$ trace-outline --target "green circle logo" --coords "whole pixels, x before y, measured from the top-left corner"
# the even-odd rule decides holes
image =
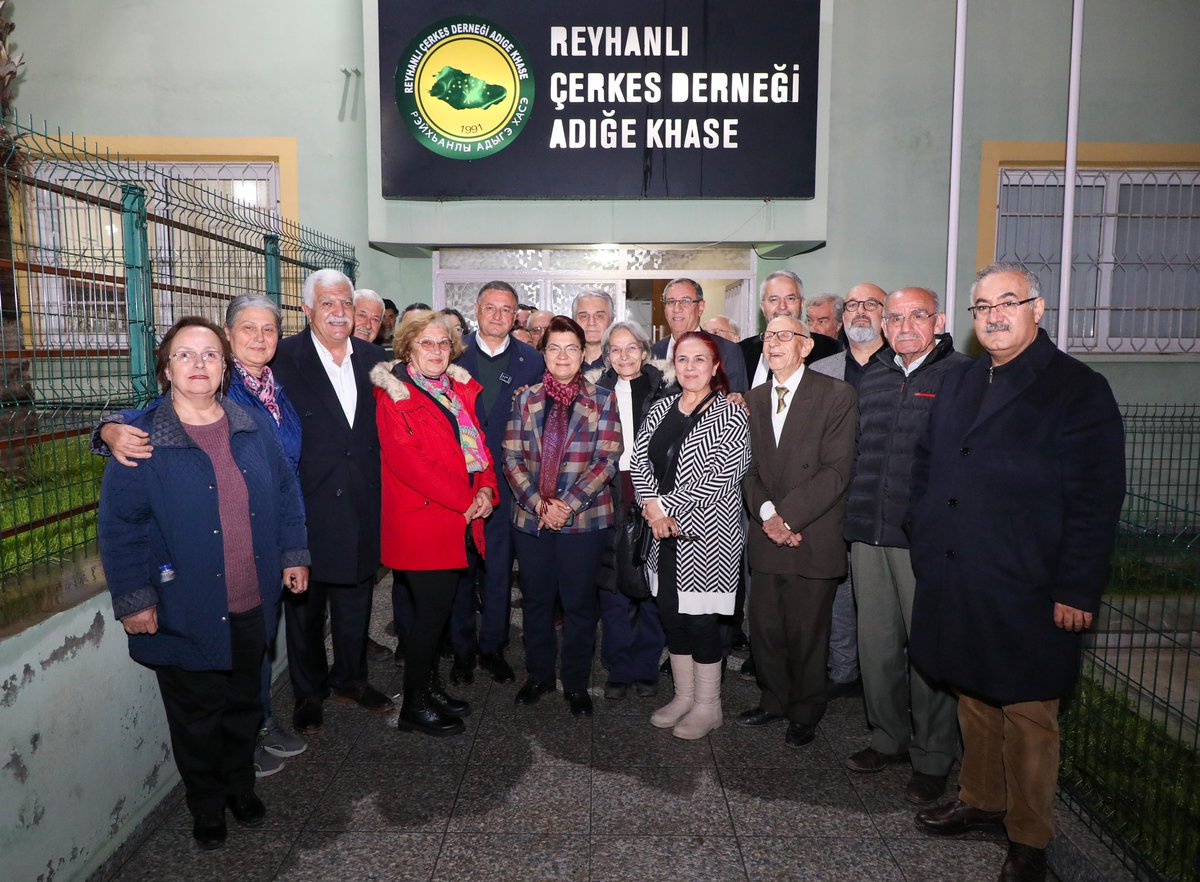
[[[422,31],[407,47],[395,71],[396,102],[413,137],[429,150],[444,157],[469,160],[491,155],[507,147],[523,130],[533,106],[534,82],[526,54],[518,41],[495,25],[480,18],[463,16],[441,20]]]

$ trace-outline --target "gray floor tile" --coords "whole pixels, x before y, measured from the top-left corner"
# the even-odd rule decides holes
[[[388,831],[350,832],[316,831],[299,836],[275,878],[289,882],[326,882],[330,880],[375,880],[391,882],[427,882],[431,877],[442,843],[442,834],[396,833]]]
[[[622,771],[632,766],[683,766],[691,768],[713,767],[713,754],[708,739],[689,741],[674,737],[670,730],[658,729],[650,725],[648,717],[622,715],[597,717],[593,735],[594,764],[597,769],[607,771]]]
[[[414,732],[402,731],[397,728],[394,720],[389,719],[386,725],[365,726],[347,759],[352,762],[358,762],[405,765],[461,765],[465,763],[470,752],[475,733],[480,723],[480,715],[474,712],[464,720],[465,732],[460,735],[441,737],[430,736]]]
[[[758,837],[739,834],[738,838],[744,858],[750,882],[816,882],[850,880],[857,882],[903,882],[904,878],[886,845],[878,837],[850,838],[783,836]]]
[[[648,880],[687,880],[691,882],[744,882],[747,878],[736,838],[732,836],[700,835],[682,836],[601,836],[592,836],[591,867],[591,882],[644,882]]]
[[[251,831],[230,823],[228,839],[222,848],[204,852],[195,845],[189,830],[162,828],[150,836],[114,877],[124,882],[155,882],[184,879],[194,882],[237,880],[247,882],[272,879],[288,852],[296,836],[295,831]]]
[[[478,834],[451,834],[446,836],[433,878],[434,882],[544,882],[588,882],[588,837],[583,835],[539,834],[513,835]]]
[[[812,743],[801,748],[789,748],[784,741],[788,725],[781,723],[773,724],[759,728],[750,728],[738,725],[731,719],[727,719],[725,726],[710,735],[711,746],[718,767],[747,767],[792,769],[807,768],[830,768],[834,763],[834,757],[828,744],[820,736]]]
[[[591,772],[588,768],[559,764],[536,766],[467,766],[448,830],[457,833],[472,831],[487,833],[522,834],[533,832],[545,834],[585,834],[589,832],[590,785]]]
[[[463,772],[462,766],[414,766],[347,763],[340,767],[323,800],[315,809],[305,827],[306,831],[327,830],[418,832],[444,831]]]
[[[824,769],[799,769],[786,772],[776,768],[722,768],[720,775],[738,835],[870,836],[876,832],[864,805],[841,771]]]
[[[1007,845],[1001,843],[928,838],[921,840],[890,840],[888,846],[908,882],[977,882],[996,878],[1004,861]]]
[[[470,755],[471,765],[517,766],[560,763],[587,766],[592,759],[593,721],[586,718],[575,718],[568,713],[514,714],[493,714],[488,714],[481,724]]]
[[[710,765],[696,768],[639,766],[616,772],[594,771],[592,786],[592,830],[594,834],[631,835],[664,832],[679,835],[728,835],[733,832],[729,811],[714,768]]]
[[[311,762],[304,764],[286,764],[283,770],[256,783],[256,792],[267,807],[266,828],[271,829],[290,829],[296,831],[302,828],[317,806],[325,801],[327,792],[338,768],[335,764]]]

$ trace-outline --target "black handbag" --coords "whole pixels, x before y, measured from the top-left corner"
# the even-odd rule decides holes
[[[636,507],[631,507],[618,531],[614,553],[617,588],[629,598],[635,600],[644,600],[652,596],[645,574],[645,562],[648,557],[653,539],[652,531]]]

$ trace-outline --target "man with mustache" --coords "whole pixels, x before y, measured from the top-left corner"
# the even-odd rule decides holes
[[[858,457],[850,489],[844,536],[851,542],[851,565],[858,610],[858,652],[871,744],[846,759],[846,766],[857,773],[877,773],[890,764],[911,761],[913,771],[904,794],[915,804],[930,803],[945,792],[947,774],[955,758],[958,736],[954,696],[910,669],[907,657],[915,580],[903,523],[910,504],[910,473],[918,440],[924,432],[945,378],[970,360],[954,350],[935,292],[910,286],[887,296],[881,318],[889,345],[875,355],[859,383]]]
[[[985,353],[944,380],[925,441],[918,446],[914,464],[911,518],[912,559],[917,578],[909,649],[914,667],[929,679],[955,687],[964,748],[957,798],[916,814],[917,826],[931,834],[951,834],[1003,824],[1010,846],[999,879],[1038,882],[1046,877],[1045,849],[1055,831],[1053,808],[1059,765],[1058,701],[1070,694],[1079,675],[1082,634],[1091,624],[1107,580],[1125,488],[1123,425],[1108,381],[1088,366],[1058,350],[1038,324],[1045,308],[1036,276],[1016,263],[995,263],[979,271],[970,294],[975,331]]]

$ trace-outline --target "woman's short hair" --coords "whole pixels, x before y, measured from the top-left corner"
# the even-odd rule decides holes
[[[200,327],[211,331],[218,339],[224,368],[220,390],[223,393],[227,392],[234,370],[231,349],[227,337],[217,324],[206,318],[199,316],[183,316],[165,334],[155,350],[156,366],[156,376],[163,393],[168,393],[171,388],[168,370],[173,340],[180,331],[192,327]]]
[[[631,320],[625,320],[614,323],[607,328],[602,338],[602,352],[606,365],[611,366],[611,361],[609,357],[609,346],[611,336],[618,331],[625,331],[635,338],[643,355],[643,361],[650,359],[652,352],[652,346],[648,335],[639,322]]]
[[[472,326],[460,311],[456,309],[447,307],[440,311],[444,314],[456,318],[463,329],[462,332],[464,335],[471,332]]]
[[[586,345],[585,334],[581,326],[572,318],[562,315],[556,315],[547,325],[537,347],[538,351],[544,352],[551,334],[556,333],[569,333],[575,335],[582,350]]]
[[[240,313],[244,310],[250,308],[259,308],[269,310],[274,317],[277,332],[282,332],[282,312],[278,304],[270,298],[260,293],[244,293],[238,295],[231,300],[226,310],[225,317],[225,328],[233,328]]]
[[[455,333],[450,320],[444,313],[418,309],[406,312],[395,330],[393,341],[393,352],[397,360],[405,363],[409,362],[412,348],[419,336],[432,324],[445,329],[451,340],[450,359],[452,361],[460,356],[464,350],[461,337]]]
[[[697,330],[684,333],[675,343],[674,353],[678,353],[679,346],[685,342],[697,341],[703,344],[709,351],[716,366],[716,370],[712,380],[712,387],[720,393],[727,395],[730,389],[728,377],[724,369],[718,345],[714,336],[705,331]]]

